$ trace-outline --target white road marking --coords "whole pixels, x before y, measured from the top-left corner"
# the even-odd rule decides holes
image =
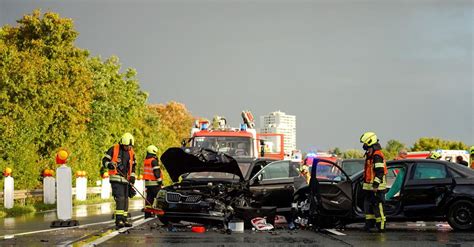
[[[0,239],[8,239],[13,238],[17,236],[29,235],[37,233],[49,232],[54,231],[66,229],[77,229],[84,228],[90,226],[103,224],[112,223],[115,221],[111,220],[110,221],[106,221],[93,223],[82,225],[70,227],[57,228],[49,229],[34,231],[20,233],[8,234],[0,236]],[[131,218],[134,220],[138,218],[143,217],[143,215],[139,215]]]
[[[323,229],[326,231],[332,234],[339,236],[344,236],[347,235],[334,229]]]
[[[92,242],[87,244],[88,245],[82,245],[85,247],[91,247],[96,246],[109,240],[113,238],[121,233],[126,232],[126,231],[134,228],[135,227],[145,223],[149,221],[155,219],[153,218],[149,218],[147,219],[143,219],[136,222],[134,222],[134,224],[132,227],[124,228],[114,231],[109,234],[98,239]]]

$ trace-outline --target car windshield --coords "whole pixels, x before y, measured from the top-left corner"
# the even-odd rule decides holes
[[[233,179],[238,180],[239,178],[237,175],[229,173],[221,172],[193,172],[185,175],[184,178],[189,179]],[[250,164],[248,163],[243,163],[238,165],[241,171],[245,178],[245,175],[248,171]]]
[[[213,150],[219,152],[221,152],[233,157],[252,157],[254,156],[253,152],[252,145],[253,140],[248,137],[196,137],[194,140],[194,146]]]
[[[342,168],[347,174],[347,175],[351,176],[364,169],[364,160],[343,160],[342,163]]]

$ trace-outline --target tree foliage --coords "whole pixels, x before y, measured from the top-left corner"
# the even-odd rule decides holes
[[[395,158],[398,154],[399,151],[406,148],[405,144],[402,143],[397,140],[389,140],[387,143],[387,144],[383,150],[382,150],[384,154],[386,160],[391,160]]]
[[[2,136],[0,140],[0,168],[13,167],[16,179],[16,188],[21,189],[38,187],[40,182],[36,179],[44,168],[54,168],[54,156],[60,147],[65,147],[70,153],[69,163],[74,171],[85,170],[93,184],[99,177],[99,165],[104,152],[125,132],[130,132],[135,136],[137,159],[139,166],[143,163],[146,145],[159,143],[160,150],[177,145],[181,136],[191,128],[191,123],[178,121],[193,118],[183,105],[174,102],[157,111],[147,107],[146,102],[148,95],[140,89],[134,69],[122,69],[117,56],[103,60],[98,57],[90,57],[89,52],[75,46],[74,42],[78,35],[71,20],[50,12],[41,15],[40,11],[35,11],[17,21],[17,26],[5,26],[0,29],[0,129]]]
[[[468,146],[462,142],[460,141],[456,141],[444,140],[439,138],[433,137],[422,137],[416,141],[411,149],[413,151],[430,151],[439,149],[456,150],[467,150]]]
[[[361,158],[365,157],[364,156],[364,152],[360,151],[362,150],[353,149],[349,149],[343,152],[342,153],[341,157],[344,159]]]

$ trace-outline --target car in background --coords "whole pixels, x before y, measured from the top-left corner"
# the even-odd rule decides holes
[[[341,159],[337,161],[338,166],[342,168],[347,174],[347,175],[351,176],[363,170],[364,169],[365,159]]]
[[[453,163],[445,161],[422,159],[407,159],[386,162],[388,168],[386,202],[384,208],[387,221],[447,221],[454,230],[474,230],[474,171],[466,167]],[[323,227],[336,227],[351,223],[364,221],[363,202],[363,194],[367,192],[362,190],[363,176],[363,170],[350,176],[338,165],[332,161],[320,160],[313,163],[313,168],[321,163],[325,166],[330,162],[334,167],[334,177],[322,179],[315,173],[311,174],[310,184],[296,192],[294,199],[299,217],[304,218],[316,225]]]
[[[288,160],[279,161],[258,159],[241,160],[238,162],[229,155],[211,150],[194,147],[184,147],[180,148],[171,148],[165,151],[160,158],[171,178],[176,183],[161,189],[154,200],[153,207],[157,212],[159,219],[165,224],[170,221],[175,222],[182,220],[201,223],[224,222],[241,212],[250,215],[263,208],[274,208],[275,213],[286,215],[291,212],[294,192],[300,188],[307,185],[306,179],[297,171],[297,164]],[[246,215],[240,215],[241,219]]]

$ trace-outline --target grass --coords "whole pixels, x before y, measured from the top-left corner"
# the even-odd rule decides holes
[[[91,197],[93,198],[89,198],[83,201],[74,200],[73,202],[73,206],[81,205],[85,205],[96,204],[107,202],[114,202],[113,197],[111,197],[108,199],[102,199],[99,197]]]
[[[28,198],[25,202],[25,205],[20,205],[21,203],[15,200],[15,206],[11,209],[6,209],[0,206],[0,218],[7,217],[13,217],[27,214],[31,214],[37,212],[41,212],[51,210],[56,210],[56,204],[44,204],[41,199]],[[114,203],[113,196],[108,199],[101,199],[100,196],[93,196],[84,201],[73,200],[73,206],[97,204],[101,203],[110,202]],[[141,200],[141,197],[136,197],[130,200]]]
[[[14,206],[13,208],[9,209],[1,208],[2,212],[5,214],[4,217],[8,217],[6,216],[13,217],[28,214],[35,213],[36,211],[36,209],[31,205],[28,205],[24,206]]]

